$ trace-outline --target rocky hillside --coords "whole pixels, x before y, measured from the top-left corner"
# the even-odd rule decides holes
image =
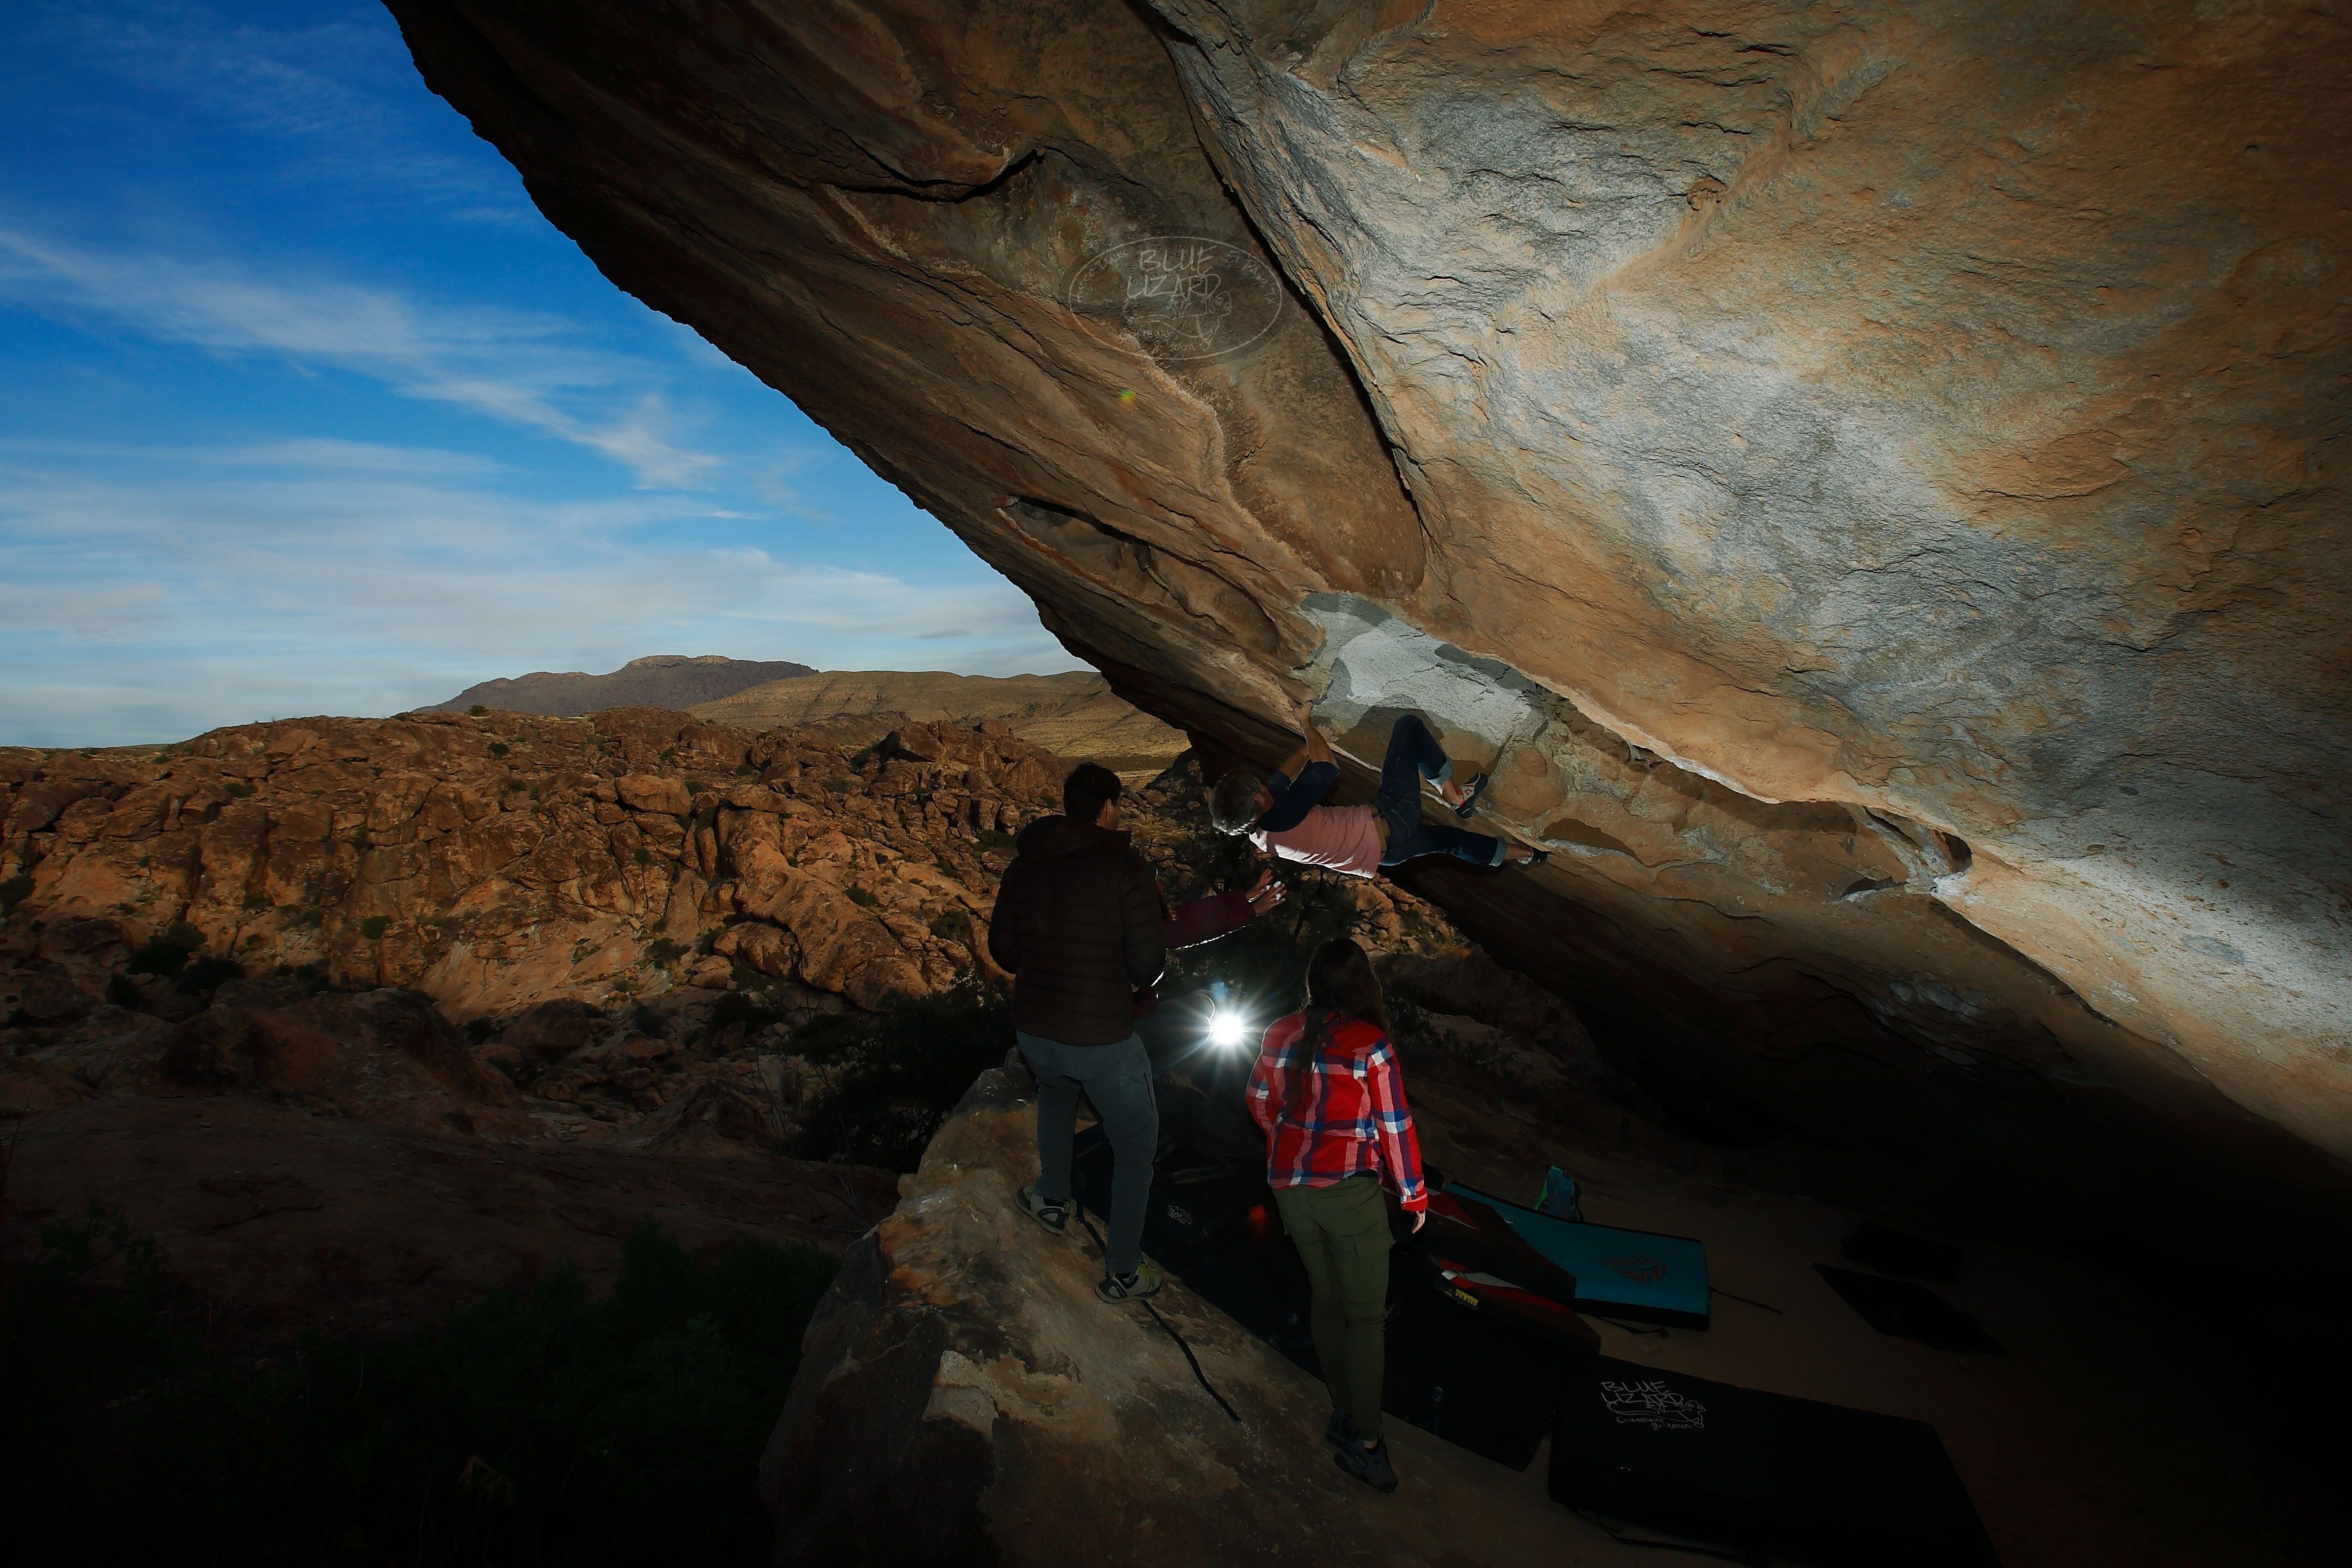
[[[174,747],[91,752],[0,751],[0,1099],[19,1110],[55,1110],[100,1095],[195,1086],[287,1095],[367,1120],[520,1137],[743,1140],[791,1145],[828,1084],[758,1052],[826,1015],[882,1013],[986,979],[985,921],[1017,827],[1057,806],[1063,765],[998,724],[911,724],[854,753],[813,731],[738,731],[658,710],[624,709],[571,721],[503,713],[288,721],[219,731]],[[1201,819],[1197,775],[1186,772],[1138,797],[1145,840],[1177,890],[1242,872]],[[1459,951],[1451,929],[1409,895],[1322,892],[1391,951]],[[945,1047],[934,1054],[950,1100],[975,1069]]]
[[[463,712],[474,706],[542,716],[574,717],[611,708],[635,707],[686,709],[769,681],[813,673],[809,666],[788,661],[744,661],[719,656],[655,655],[638,658],[608,674],[538,672],[481,682],[424,711]]]
[[[854,752],[809,730],[751,731],[643,709],[569,721],[506,713],[274,722],[221,731],[169,748],[0,752],[0,1115],[16,1128],[0,1208],[0,1250],[23,1257],[51,1222],[80,1220],[95,1202],[136,1222],[194,1289],[264,1335],[327,1321],[408,1327],[559,1260],[608,1274],[620,1241],[649,1211],[696,1247],[745,1236],[839,1246],[887,1209],[890,1185],[870,1167],[911,1166],[945,1109],[1010,1047],[1010,1026],[980,952],[1013,830],[1057,805],[1061,764],[998,725],[910,724]],[[1439,965],[1418,984],[1433,1040],[1515,1025],[1570,1058],[1591,1052],[1574,1018],[1527,982],[1473,969],[1443,917],[1407,895],[1307,885],[1256,957],[1295,974],[1299,933],[1353,927],[1382,952]],[[1183,768],[1132,799],[1142,843],[1179,894],[1241,875],[1230,844],[1205,833],[1196,773]],[[395,1178],[419,1167],[440,1173],[428,1189]]]
[[[425,78],[516,164],[539,206],[614,279],[787,393],[1037,600],[1047,626],[1142,707],[1231,754],[1270,758],[1290,699],[1320,695],[1366,767],[1394,709],[1426,711],[1461,756],[1494,760],[1493,819],[1556,851],[1549,868],[1502,889],[1452,872],[1422,880],[1474,931],[1692,1080],[1735,1090],[1825,1136],[1867,1137],[2042,1205],[2089,1180],[2100,1215],[2136,1205],[2136,1183],[2100,1185],[2079,1162],[2079,1126],[2130,1127],[2161,1151],[2149,1168],[2230,1172],[2352,1205],[2352,837],[2342,367],[2352,226],[2340,190],[2344,16],[2326,7],[1680,1],[1643,7],[877,0],[862,5],[543,6],[390,0]]]
[[[824,672],[768,682],[720,700],[692,705],[694,713],[710,722],[751,728],[813,727],[852,747],[869,744],[891,729],[910,721],[967,722],[997,719],[1029,743],[1067,760],[1094,760],[1133,778],[1147,777],[1166,768],[1189,744],[1183,733],[1142,712],[1115,695],[1104,677],[1093,672],[996,678],[934,672]]]

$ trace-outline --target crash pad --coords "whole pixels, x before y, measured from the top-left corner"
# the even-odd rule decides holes
[[[1832,1568],[1998,1568],[1998,1558],[1935,1429],[1925,1423],[1722,1384],[1653,1365],[1598,1356],[1570,1370],[1551,1449],[1549,1486],[1554,1500],[1610,1518]]]
[[[1566,1220],[1508,1202],[1450,1181],[1446,1193],[1487,1205],[1546,1258],[1577,1279],[1576,1308],[1600,1316],[1703,1330],[1711,1322],[1711,1301],[1704,1245],[1696,1239]]]
[[[1922,1285],[1817,1263],[1813,1268],[1875,1329],[1885,1334],[1910,1339],[1938,1348],[1954,1351],[1999,1352],[2003,1349],[1973,1318]]]

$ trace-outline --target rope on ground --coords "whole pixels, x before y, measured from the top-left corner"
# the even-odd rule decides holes
[[[1596,1321],[1605,1323],[1624,1332],[1643,1337],[1671,1338],[1671,1331],[1664,1327],[1639,1325],[1594,1313],[1587,1313]]]
[[[1749,1305],[1777,1315],[1784,1315],[1781,1310],[1769,1304],[1710,1286],[1710,1293]]]
[[[1238,1424],[1243,1420],[1237,1412],[1211,1384],[1188,1342],[1157,1310],[1149,1300],[1138,1301],[1179,1349],[1202,1389],[1233,1421]],[[1107,1261],[1108,1244],[1096,1229],[1082,1205],[1073,1203],[1073,1211]]]

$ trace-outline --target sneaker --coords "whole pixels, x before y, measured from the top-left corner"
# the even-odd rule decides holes
[[[1121,1276],[1106,1275],[1096,1286],[1096,1294],[1104,1301],[1114,1304],[1145,1300],[1158,1293],[1165,1283],[1163,1276],[1146,1261],[1135,1272]]]
[[[1066,1201],[1051,1201],[1042,1199],[1033,1185],[1024,1185],[1016,1192],[1016,1201],[1022,1211],[1050,1233],[1058,1236],[1066,1234],[1069,1216],[1069,1206]]]
[[[1474,815],[1477,802],[1489,784],[1489,775],[1483,772],[1473,777],[1464,788],[1463,799],[1451,808],[1458,819],[1468,820]]]
[[[1334,1410],[1328,1418],[1324,1435],[1326,1441],[1336,1446],[1344,1446],[1356,1442],[1356,1426],[1350,1413]]]
[[[1341,1446],[1335,1454],[1335,1463],[1347,1473],[1385,1493],[1392,1493],[1398,1487],[1398,1478],[1391,1463],[1386,1444],[1383,1438],[1368,1450],[1360,1441],[1350,1441]]]

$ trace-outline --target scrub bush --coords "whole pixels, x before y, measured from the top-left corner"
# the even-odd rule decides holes
[[[955,988],[877,1014],[845,1013],[817,1019],[796,1033],[785,1049],[828,1071],[802,1110],[802,1129],[792,1152],[809,1159],[851,1162],[911,1172],[943,1120],[981,1072],[1002,1063],[1014,1043],[1008,997],[969,979]]]

